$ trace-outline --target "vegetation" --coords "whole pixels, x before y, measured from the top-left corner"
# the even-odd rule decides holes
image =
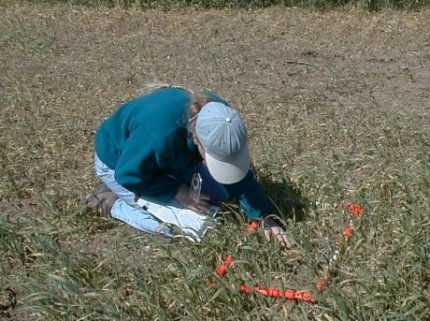
[[[430,128],[429,49],[430,12],[387,11],[373,14],[355,8],[324,13],[279,7],[245,11],[179,9],[174,12],[157,9],[145,11],[116,8],[19,3],[2,5],[0,16],[0,109],[0,258],[0,319],[5,320],[332,320],[430,320],[430,279]],[[144,83],[158,81],[198,87],[202,85],[225,96],[241,111],[248,126],[255,170],[265,189],[283,214],[289,235],[298,243],[293,250],[283,250],[275,243],[264,243],[261,230],[244,238],[247,223],[234,203],[223,205],[222,224],[198,245],[179,238],[170,242],[147,235],[111,219],[96,217],[87,212],[80,201],[97,183],[93,168],[93,134],[99,123],[121,103],[135,96]],[[332,272],[325,291],[320,294],[314,287],[342,238],[342,232],[351,215],[336,205],[354,202],[364,205],[364,212]],[[273,286],[313,291],[319,300],[318,305],[242,294],[239,289],[240,284]],[[226,278],[218,278],[213,271],[229,253],[237,258]],[[332,204],[326,207],[307,206],[315,200]]]
[[[92,6],[103,5],[111,7],[118,6],[125,7],[138,6],[144,9],[159,7],[170,8],[180,6],[191,6],[209,9],[210,8],[233,8],[250,9],[263,8],[273,6],[283,6],[290,7],[294,6],[316,8],[323,9],[339,7],[350,5],[361,7],[372,11],[384,8],[411,9],[416,9],[430,5],[430,0],[250,0],[176,0],[86,0],[25,0],[32,2],[64,2],[72,4],[85,5]]]

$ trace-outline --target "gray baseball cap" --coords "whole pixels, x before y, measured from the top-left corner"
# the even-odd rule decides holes
[[[196,125],[196,134],[205,152],[205,158],[208,169],[212,177],[221,184],[232,184],[238,182],[244,178],[249,170],[251,161],[247,143],[247,131],[238,111],[224,104],[217,102],[209,102],[203,106],[197,116]]]

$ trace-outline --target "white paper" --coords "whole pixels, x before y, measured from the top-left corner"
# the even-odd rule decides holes
[[[179,203],[175,201],[167,205],[162,205],[147,201],[141,198],[139,198],[136,203],[151,214],[164,223],[172,224],[179,227],[187,237],[194,241],[200,241],[207,231],[216,227],[216,223],[214,218],[218,212],[219,208],[218,206],[212,206],[207,214],[200,214],[184,207]]]

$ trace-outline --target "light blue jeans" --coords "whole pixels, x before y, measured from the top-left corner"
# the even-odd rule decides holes
[[[111,169],[101,161],[97,155],[95,155],[95,165],[96,173],[101,180],[105,183],[110,190],[118,196],[111,210],[111,216],[147,233],[169,237],[175,236],[168,227],[148,212],[137,205],[135,201],[135,194],[121,186],[115,179],[115,170]],[[191,178],[194,173],[199,172],[202,178],[202,193],[209,195],[212,203],[216,203],[228,200],[229,195],[226,189],[223,185],[216,182],[210,175],[206,167],[201,162],[178,173],[172,173],[173,176],[184,184],[190,186]]]

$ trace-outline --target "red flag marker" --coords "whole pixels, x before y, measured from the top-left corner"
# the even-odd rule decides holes
[[[247,231],[250,232],[257,230],[260,226],[261,225],[259,221],[251,221],[248,226]]]
[[[347,209],[352,213],[354,217],[358,217],[361,216],[363,210],[363,206],[359,204],[357,204],[351,203],[346,205]]]
[[[232,256],[230,254],[224,261],[217,269],[217,274],[221,276],[225,276],[227,274],[227,270],[233,261],[234,260]]]
[[[344,236],[349,237],[352,235],[353,230],[353,226],[354,225],[350,224],[345,228],[343,235],[344,233]]]

